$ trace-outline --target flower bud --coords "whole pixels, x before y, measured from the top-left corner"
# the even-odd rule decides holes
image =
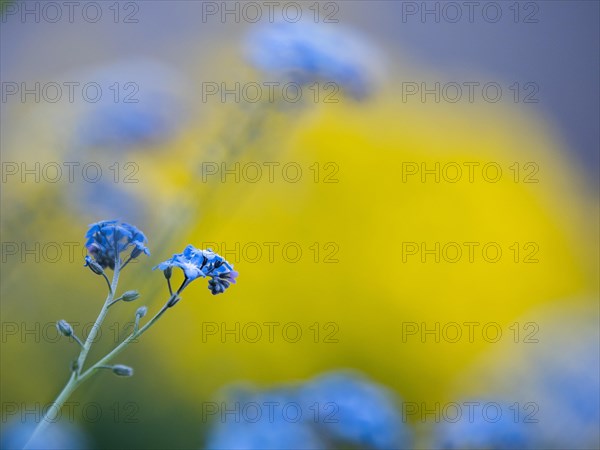
[[[146,306],[142,306],[137,309],[136,314],[135,314],[137,318],[143,318],[147,313],[147,308]]]
[[[57,328],[61,334],[68,337],[73,335],[73,330],[70,324],[64,320],[61,320],[56,323]]]
[[[128,366],[122,365],[114,365],[112,368],[113,373],[119,376],[129,377],[133,375],[134,372],[132,368]]]
[[[104,273],[102,267],[93,259],[88,255],[85,258],[85,262],[84,266],[85,266],[89,267],[91,271],[98,275],[102,275]]]
[[[140,297],[140,295],[138,291],[130,290],[131,291],[126,291],[121,297],[123,301],[128,302],[133,301]]]
[[[171,278],[172,272],[172,268],[173,267],[169,266],[163,270],[164,277],[168,280]]]

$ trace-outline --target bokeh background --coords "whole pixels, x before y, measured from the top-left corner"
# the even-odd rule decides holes
[[[368,94],[342,89],[333,104],[307,96],[300,103],[225,101],[205,95],[207,83],[249,83],[275,79],[255,66],[252,34],[267,24],[203,15],[207,7],[232,8],[237,2],[160,1],[97,2],[104,16],[93,24],[76,10],[73,21],[21,16],[24,9],[44,8],[44,2],[4,2],[1,27],[2,275],[1,300],[2,326],[1,361],[2,445],[11,449],[66,382],[77,345],[57,337],[53,322],[67,319],[81,335],[95,318],[105,295],[103,283],[83,267],[83,236],[90,223],[115,217],[133,223],[148,235],[151,255],[126,268],[120,289],[139,289],[142,299],[111,309],[92,360],[116,344],[140,303],[158,311],[167,296],[163,277],[150,269],[187,245],[212,246],[235,265],[240,282],[221,296],[212,297],[200,281],[191,285],[180,302],[150,332],[115,361],[136,368],[132,379],[100,374],[74,393],[74,418],[64,417],[46,441],[51,448],[210,448],[222,436],[264,434],[206,415],[206,404],[219,401],[233,384],[259,394],[304,389],[333,371],[348,370],[385,394],[353,403],[339,426],[366,430],[360,438],[316,444],[288,423],[267,427],[284,431],[259,448],[493,448],[597,448],[599,444],[598,279],[599,3],[585,1],[493,2],[504,16],[490,23],[477,8],[473,20],[449,21],[440,2],[365,1],[298,3],[311,26],[343,35],[353,32],[365,46],[364,53],[338,44],[329,46],[318,32],[313,42],[370,76]],[[476,399],[535,406],[537,422],[514,430],[504,423],[457,423],[408,412],[407,405],[432,407]],[[497,82],[504,90],[499,102],[486,101],[476,89],[475,101],[406,97],[407,83],[434,83]],[[14,85],[38,83],[95,82],[105,88],[102,100],[92,104],[76,94],[73,102],[4,94]],[[457,183],[405,175],[406,165],[466,163],[497,164],[504,170],[499,182],[487,182],[477,168],[473,183],[464,175]],[[279,171],[254,183],[201,171],[212,163],[299,163],[304,175],[297,183],[286,181]],[[73,183],[64,176],[56,182],[11,173],[15,163],[35,167],[35,163],[97,163],[104,171],[99,183],[88,182],[77,169]],[[493,323],[503,331],[497,343],[476,331],[473,339],[421,338],[420,331],[457,322]],[[478,242],[473,263],[465,255],[457,262],[405,254],[407,242],[436,244]],[[271,343],[266,334],[256,342],[209,330],[279,322]],[[343,378],[326,385],[323,401],[337,402],[336,387],[363,392]],[[479,249],[493,241],[504,251],[498,263],[486,262]],[[291,322],[304,333],[296,343],[285,338],[280,329]],[[289,242],[302,249],[302,257],[295,263],[281,251]],[[396,443],[369,438],[402,428]],[[114,102],[114,82],[119,88],[119,101],[131,93],[139,103]],[[525,103],[526,83],[535,88],[535,103]],[[420,8],[440,9],[440,18],[421,16]],[[335,167],[334,183],[325,182],[329,167]],[[538,169],[529,184],[527,163]],[[333,13],[337,23],[324,23],[325,13]],[[416,335],[405,334],[413,323],[420,327]],[[510,167],[516,163],[521,171],[516,181]],[[514,84],[519,83],[520,101],[514,101]],[[516,241],[521,252],[516,262],[512,247]],[[534,248],[536,262],[523,261]],[[276,243],[272,259],[265,243]],[[315,3],[322,15],[313,23]],[[372,421],[385,429],[366,429]],[[390,401],[401,418],[388,411]],[[321,170],[315,183],[314,163]]]

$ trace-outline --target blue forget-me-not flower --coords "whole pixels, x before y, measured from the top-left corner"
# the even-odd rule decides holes
[[[114,270],[116,263],[123,266],[143,253],[149,255],[150,253],[146,245],[147,240],[144,234],[134,226],[117,220],[109,220],[107,221],[101,221],[91,225],[85,237],[87,238],[86,245],[88,251],[98,265],[103,269],[108,267]],[[131,248],[131,252],[128,258],[123,265],[120,254]],[[86,260],[90,266],[90,257],[86,258]]]
[[[198,249],[189,244],[182,253],[176,254],[171,258],[157,265],[154,269],[161,269],[164,273],[168,281],[173,267],[180,268],[184,273],[185,280],[176,293],[180,293],[189,283],[198,278],[203,278],[210,277],[208,287],[213,295],[223,293],[232,283],[236,283],[237,272],[233,270],[233,266],[222,257],[211,250],[212,249],[202,250]]]

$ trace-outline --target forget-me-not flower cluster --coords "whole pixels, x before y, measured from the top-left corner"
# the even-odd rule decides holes
[[[105,221],[101,221],[91,225],[86,235],[87,240],[85,245],[89,253],[97,264],[103,269],[108,267],[114,270],[116,264],[121,264],[121,253],[131,249],[128,260],[134,259],[143,254],[149,255],[150,253],[146,245],[147,240],[144,234],[135,227],[126,223],[115,220],[109,220]],[[90,264],[89,255],[85,260]]]
[[[238,274],[230,263],[210,249],[204,250],[198,249],[189,244],[182,253],[176,254],[171,258],[161,263],[155,267],[165,272],[165,274],[169,279],[172,268],[179,268],[184,272],[185,279],[178,291],[179,292],[195,279],[210,277],[208,284],[209,289],[213,295],[223,293],[232,283],[236,283],[236,278]]]

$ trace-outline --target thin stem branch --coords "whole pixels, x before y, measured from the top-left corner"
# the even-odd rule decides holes
[[[120,272],[120,267],[117,262],[114,269],[113,278],[110,291],[100,312],[95,322],[95,323],[87,337],[86,341],[77,361],[77,375],[80,375],[84,364],[91,347],[106,316],[108,309],[112,302],[114,297],[118,283]]]
[[[134,258],[130,255],[123,265],[122,264],[121,269],[125,268],[129,262]]]
[[[68,382],[61,392],[49,408],[44,417],[38,424],[23,449],[30,449],[30,445],[34,444],[36,437],[42,433],[50,424],[58,420],[60,413],[61,407],[77,386],[76,373],[72,372],[71,376]]]
[[[76,388],[99,369],[112,368],[107,363],[149,329],[170,307],[170,298],[156,315],[151,318],[142,328],[136,330],[110,352],[88,369],[81,374],[81,370],[86,357],[93,342],[95,335],[91,336],[96,325],[100,326],[105,315],[111,300],[113,294],[110,294],[99,316],[102,320],[97,320],[85,343],[80,355],[77,368],[72,374],[68,382],[54,402],[43,419],[38,425],[31,436],[24,449],[28,449],[38,435],[44,431],[50,423],[55,422],[64,403]],[[115,291],[118,280],[118,272],[117,268],[113,280],[113,292]]]
[[[132,342],[140,336],[152,326],[166,311],[169,307],[169,302],[167,302],[156,315],[149,320],[144,326],[127,337],[115,348],[91,367],[78,377],[78,382],[82,382],[90,376],[95,370],[103,367],[113,358],[127,347]]]
[[[49,424],[55,422],[59,416],[61,408],[65,402],[81,382],[80,374],[90,349],[95,339],[107,313],[114,296],[118,283],[120,271],[120,267],[117,263],[114,270],[112,283],[109,283],[109,292],[102,308],[91,330],[86,339],[83,345],[77,336],[73,336],[82,347],[75,367],[68,382],[53,403],[37,426],[29,439],[23,449],[28,449],[34,442],[36,438],[47,428]],[[107,277],[103,274],[106,280],[108,281]]]
[[[82,347],[83,349],[84,345],[80,339],[74,334],[72,335],[73,339],[80,345],[81,349]]]
[[[110,281],[104,272],[102,272],[102,276],[103,276],[107,284],[109,289],[109,293],[113,293],[113,289]]]

